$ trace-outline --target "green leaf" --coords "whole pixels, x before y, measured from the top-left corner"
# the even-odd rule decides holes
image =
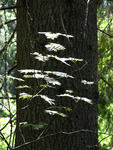
[[[39,79],[40,78],[44,78],[45,76],[41,74],[34,74],[32,75],[24,75],[25,78],[35,78]]]
[[[31,126],[33,129],[38,130],[42,128],[44,128],[45,125],[48,125],[44,123],[34,124],[26,122],[22,122],[18,125],[21,127],[27,127]]]
[[[27,88],[31,88],[31,86],[26,85],[15,87],[18,89]]]
[[[68,60],[75,62],[78,61],[83,61],[83,59],[81,59],[69,57]]]
[[[47,88],[56,88],[47,84],[43,84],[41,85],[40,86],[40,87]]]
[[[51,115],[54,115],[59,113],[56,111],[49,110],[45,110],[45,112]]]
[[[69,64],[65,61],[70,61],[74,62],[79,61],[83,61],[83,59],[71,58],[73,57],[65,58],[61,58],[55,55],[47,55],[43,56],[42,54],[35,52],[30,54],[34,55],[38,55],[34,58],[37,59],[40,61],[43,61],[44,62],[49,60],[49,58],[53,58],[59,61],[60,61],[65,64],[69,66],[71,65]]]
[[[33,75],[24,75],[24,78],[33,78]]]
[[[65,110],[69,112],[73,110],[72,109],[68,107],[63,107]]]
[[[58,110],[59,108],[59,110],[64,109],[69,112],[73,110],[69,107],[61,106],[53,106],[49,107],[49,109],[53,109],[51,110],[56,109]]]
[[[58,111],[57,115],[59,115],[63,117],[67,117],[67,115],[63,113],[59,113]]]
[[[66,90],[66,93],[73,93],[73,90]]]
[[[50,57],[54,58],[59,61],[60,61],[68,66],[70,66],[70,64],[69,64],[65,61],[70,61],[74,62],[79,61],[83,61],[83,59],[71,58],[72,57],[66,58],[61,58],[57,56],[51,55]]]
[[[20,93],[19,95],[19,99],[29,99],[33,96],[27,93]]]
[[[24,80],[20,78],[17,78],[12,76],[8,76],[8,78],[10,78],[14,80],[23,81],[24,83]]]
[[[44,124],[32,124],[32,128],[36,130],[38,130],[42,128],[44,128]]]
[[[57,111],[49,110],[45,110],[45,112],[51,115],[59,115],[63,117],[68,117],[63,113],[61,113]]]

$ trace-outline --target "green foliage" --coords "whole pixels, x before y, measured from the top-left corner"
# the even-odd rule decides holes
[[[16,24],[16,10],[6,9],[8,10],[2,11],[0,10],[0,65],[1,63],[0,68],[0,150],[6,150],[7,148],[7,144],[5,143],[5,139],[12,145],[13,145],[13,138],[15,127],[15,120],[12,116],[16,113],[16,107],[15,100],[11,98],[14,97],[15,97],[15,81],[6,75],[11,68],[13,67],[16,62],[15,60],[16,50],[16,36],[15,32]],[[12,5],[12,6],[16,4],[16,1],[14,0],[8,0],[6,4],[5,3],[7,1],[0,1],[0,9],[3,7],[8,7]],[[10,73],[11,76],[14,76],[14,71],[13,69]],[[6,139],[3,138],[2,134],[3,134],[5,138]],[[2,5],[4,2],[5,5],[4,6]]]
[[[24,70],[17,70],[21,73],[24,74],[23,77],[28,79],[32,79],[34,78],[39,80],[40,79],[46,80],[45,81],[46,84],[42,85],[41,83],[41,87],[39,84],[40,87],[45,88],[51,87],[51,84],[55,89],[57,86],[61,86],[60,78],[69,78],[73,80],[74,78],[73,76],[69,75],[65,72],[53,71],[46,71],[42,69],[43,70],[26,69],[22,69]],[[37,52],[33,52],[35,53],[31,53],[31,55],[34,55],[36,60],[43,62],[45,64],[47,60],[48,62],[50,58],[53,58],[57,60],[70,67],[72,66],[66,61],[72,61],[70,62],[76,63],[76,61],[82,61],[84,60],[70,57],[66,58],[62,58],[56,55],[55,53],[55,55],[48,53],[50,54],[43,55]],[[32,95],[24,92],[22,93],[20,93],[20,97],[19,98],[25,99],[29,99],[31,100],[36,97],[39,97],[43,99],[48,103],[51,105],[55,105],[55,99],[50,98],[46,95],[41,94],[41,92],[37,92],[39,93],[37,94]],[[45,46],[48,51],[48,48],[50,52],[56,52],[61,50],[65,50],[64,46],[61,45],[56,43],[50,42],[52,43],[50,43],[46,45]],[[59,33],[41,32],[38,33],[40,34],[44,34],[48,39],[53,40],[59,36],[70,37],[74,37],[70,35],[67,35]],[[75,97],[72,95],[66,94],[62,94],[64,95],[55,95],[58,97],[63,97],[65,96],[73,98],[74,100],[78,100],[76,102],[80,101],[81,100],[87,102],[91,104],[91,100],[87,99],[88,98],[79,97]],[[52,110],[45,110],[50,114],[56,114],[64,117],[65,115],[56,111]],[[67,90],[67,92],[72,92],[72,90]],[[21,86],[19,87],[23,87],[25,86]],[[87,84],[89,84],[88,82]],[[23,82],[23,79],[22,80]]]
[[[58,115],[62,117],[67,117],[67,115],[63,113],[57,112],[59,111],[49,110],[45,110],[45,112],[51,115]]]
[[[44,128],[44,126],[48,125],[45,123],[34,124],[26,122],[21,122],[20,125],[20,127],[23,127],[21,128],[26,127],[31,127],[35,130],[39,130],[43,128]]]
[[[104,133],[106,134],[99,134],[99,140],[100,144],[102,147],[102,149],[112,150],[113,148],[112,144],[113,134],[113,129],[112,131],[113,124],[112,119],[113,121],[113,104],[112,106],[113,100],[113,93],[112,95],[113,87],[113,75],[112,71],[113,57],[113,52],[112,48],[113,42],[113,20],[112,21],[113,13],[112,15],[113,2],[111,1],[106,1],[103,1],[102,6],[101,4],[98,10],[98,28],[102,30],[101,32],[99,29],[98,34],[98,41],[99,59],[99,74],[99,106],[99,119],[98,117],[99,123],[99,132]]]

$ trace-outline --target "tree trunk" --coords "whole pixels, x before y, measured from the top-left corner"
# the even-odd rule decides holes
[[[19,6],[23,6],[22,8],[18,8],[17,17],[17,62],[18,70],[23,69],[28,69],[32,68],[36,69],[51,70],[65,72],[72,75],[75,79],[63,79],[59,81],[63,84],[55,89],[44,90],[43,93],[56,100],[56,106],[66,106],[72,108],[72,112],[65,118],[58,116],[49,116],[44,112],[47,107],[49,107],[47,103],[45,103],[41,100],[33,99],[31,103],[29,100],[25,100],[17,99],[17,119],[16,142],[16,146],[23,144],[19,149],[22,150],[90,150],[98,150],[97,116],[98,118],[98,96],[97,73],[97,62],[98,64],[97,56],[98,58],[97,49],[97,33],[96,2],[92,1],[88,3],[84,0],[62,0],[64,1],[56,0],[26,0],[26,2],[22,0],[18,0],[17,5]],[[68,34],[75,36],[71,39],[60,37],[55,41],[61,44],[66,47],[66,50],[62,52],[58,52],[59,57],[71,57],[80,58],[84,60],[81,62],[77,62],[70,67],[63,64],[55,60],[51,60],[43,66],[41,62],[39,62],[32,57],[30,53],[37,52],[44,54],[47,53],[44,46],[49,42],[43,35],[39,35],[38,32],[48,32]],[[76,96],[84,97],[92,100],[94,104],[89,104],[83,101],[77,103],[73,100],[69,98],[60,98],[54,95],[59,94],[63,94],[66,89],[75,91],[72,93]],[[30,127],[20,128],[19,123],[26,122],[37,124],[44,122],[50,124],[44,128],[46,129],[34,130]],[[34,79],[28,80],[27,78],[26,83],[32,86],[34,90],[25,90],[31,94],[35,94],[39,89],[35,88],[43,81]],[[82,80],[91,81],[95,84],[86,84],[86,85],[81,82]],[[30,144],[26,144],[27,142],[35,140],[37,138],[40,140],[35,141]],[[42,130],[44,132],[41,136]],[[21,77],[20,73],[18,76]]]

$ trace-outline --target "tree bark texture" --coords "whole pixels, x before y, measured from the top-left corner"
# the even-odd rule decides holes
[[[52,98],[56,98],[56,106],[67,106],[72,108],[72,112],[68,115],[69,117],[65,118],[58,116],[49,116],[44,113],[45,109],[50,106],[48,104],[39,99],[34,99],[31,103],[27,100],[17,100],[17,119],[16,142],[16,146],[24,144],[37,138],[40,139],[28,145],[21,147],[20,146],[20,150],[98,150],[98,132],[97,128],[98,106],[98,95],[97,72],[98,55],[97,52],[97,33],[96,2],[92,1],[87,6],[87,2],[83,0],[26,0],[18,0],[17,5],[19,6],[23,6],[22,8],[18,8],[17,17],[17,63],[18,70],[23,69],[28,69],[32,68],[36,69],[53,70],[57,70],[62,72],[66,72],[74,77],[74,79],[65,79],[60,80],[62,84],[61,86],[54,89],[45,90],[42,92]],[[81,62],[72,63],[71,67],[65,65],[55,60],[51,60],[43,66],[41,62],[39,62],[32,57],[30,53],[37,52],[44,54],[46,53],[45,45],[49,42],[43,35],[39,35],[38,32],[48,32],[68,34],[75,36],[69,40],[68,38],[60,37],[55,41],[65,46],[66,50],[62,52],[58,52],[59,57],[71,57],[80,58],[84,60]],[[71,88],[74,92],[74,96],[86,97],[93,101],[92,105],[82,101],[77,103],[73,100],[68,98],[63,98],[55,97],[56,93],[61,94],[67,89],[70,90]],[[34,130],[30,127],[20,128],[18,124],[22,122],[27,122],[37,124],[41,122],[45,122],[49,124],[49,128],[46,129],[42,135],[40,135],[44,129],[38,131]],[[32,93],[30,94],[34,94],[41,89],[36,88],[43,81],[34,79],[28,80],[27,78],[26,83],[32,86],[34,90],[28,92]],[[84,85],[81,81],[83,80],[95,82],[93,85]],[[62,132],[73,132],[69,134],[65,134]],[[81,131],[76,133],[73,131]],[[22,76],[18,73],[19,77]],[[55,133],[55,135],[50,135]],[[86,131],[83,130],[90,130]]]

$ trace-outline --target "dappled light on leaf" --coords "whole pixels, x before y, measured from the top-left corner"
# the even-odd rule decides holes
[[[26,122],[22,122],[18,125],[23,128],[28,127],[32,126],[31,127],[35,130],[38,130],[44,128],[45,125],[48,125],[44,123],[35,124]]]
[[[60,87],[61,83],[59,81],[54,79],[55,78],[49,77],[45,77],[46,82],[49,84],[55,85],[59,85]]]
[[[53,51],[57,52],[59,50],[64,50],[65,48],[65,47],[59,44],[55,43],[51,43],[44,46],[46,47],[48,51]]]
[[[8,76],[8,78],[10,78],[14,80],[23,81],[24,83],[24,80],[23,79],[11,76]]]
[[[31,88],[31,86],[26,85],[15,87],[18,89],[27,88]]]
[[[29,69],[21,69],[23,70],[18,70],[18,72],[27,74],[32,73],[41,73],[41,70]]]
[[[27,93],[20,93],[19,95],[19,99],[29,99],[33,96]]]
[[[75,96],[68,94],[63,94],[59,95],[56,96],[60,97],[68,97],[73,99],[79,101],[81,100],[86,102],[90,104],[94,104],[91,102],[93,101],[89,99],[84,97]]]
[[[40,61],[45,62],[49,60],[49,55],[45,56],[44,56],[41,54],[37,52],[35,52],[30,54],[35,55],[36,55],[35,59],[38,59]]]
[[[93,101],[85,97],[81,97],[77,96],[74,98],[77,100],[81,100],[86,102],[90,104],[94,104],[91,102]]]
[[[45,95],[39,95],[39,96],[51,105],[55,105],[54,101],[55,103],[55,101],[56,100],[52,99]]]
[[[68,38],[73,38],[75,36],[64,34],[58,33],[44,32],[38,32],[39,34],[43,34],[48,38],[46,39],[50,39],[54,40],[54,39],[59,37],[57,36],[61,36],[60,35],[65,37]]]
[[[66,90],[66,93],[73,93],[73,90]]]
[[[83,80],[80,82],[83,83],[85,85],[90,85],[94,84],[94,82]]]
[[[41,74],[34,74],[32,75],[24,75],[25,78],[38,78],[36,79],[40,78],[44,78],[45,76]]]
[[[63,117],[67,117],[68,116],[63,113],[61,113],[57,111],[49,110],[45,110],[45,112],[51,115],[58,115]]]
[[[69,77],[70,78],[74,78],[74,77],[67,74],[67,73],[55,71],[44,71],[45,73],[50,74],[56,75],[56,76],[68,78]]]

